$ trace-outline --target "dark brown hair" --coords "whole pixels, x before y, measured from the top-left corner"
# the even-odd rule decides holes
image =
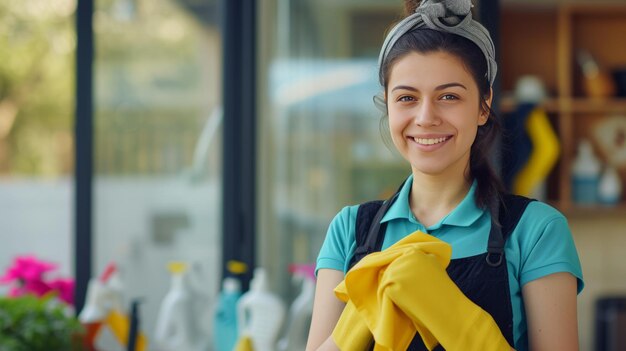
[[[491,88],[487,75],[487,62],[481,50],[471,41],[461,36],[445,32],[419,27],[401,36],[381,63],[379,74],[380,80],[386,92],[391,70],[394,64],[403,57],[412,52],[425,53],[441,51],[453,55],[461,60],[476,82],[479,91],[480,107],[489,114],[487,121],[483,126],[479,126],[475,140],[471,148],[469,165],[470,169],[470,178],[477,180],[476,202],[479,207],[490,210],[493,218],[497,220],[496,206],[504,189],[502,182],[492,166],[493,150],[496,139],[501,130],[500,122],[486,102],[491,95]],[[412,14],[421,1],[406,0],[405,5],[405,10]]]
[[[415,11],[419,6],[421,2],[421,0],[405,0],[404,3],[404,16],[407,17],[415,12]]]

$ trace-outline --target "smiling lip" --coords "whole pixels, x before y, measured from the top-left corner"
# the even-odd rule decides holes
[[[407,138],[412,144],[416,146],[420,149],[426,151],[433,151],[440,148],[448,142],[452,137],[451,135],[422,135],[418,136],[407,136]]]

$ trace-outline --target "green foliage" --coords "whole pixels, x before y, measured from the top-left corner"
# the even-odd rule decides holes
[[[64,305],[56,304],[49,298],[40,298],[30,295],[17,298],[0,298],[0,350],[7,351],[75,351],[84,350],[80,339],[83,332],[82,327],[76,318],[68,315]]]
[[[75,5],[74,1],[68,0],[49,1],[43,0],[0,1],[0,173],[39,175],[52,175],[67,174],[70,170],[71,133],[73,104],[73,93],[75,38],[73,17]]]

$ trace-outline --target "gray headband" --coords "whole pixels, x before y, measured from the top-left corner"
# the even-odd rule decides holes
[[[414,29],[421,28],[429,28],[435,30],[452,33],[464,37],[468,39],[477,45],[483,53],[487,62],[487,73],[486,77],[492,87],[496,76],[497,66],[495,59],[495,48],[489,33],[481,24],[472,19],[471,11],[472,5],[471,0],[423,0],[415,12],[398,23],[388,34],[381,49],[378,62],[380,68],[384,59],[401,36]],[[384,83],[381,76],[381,85],[385,84]]]

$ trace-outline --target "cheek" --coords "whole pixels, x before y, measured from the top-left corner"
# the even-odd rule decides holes
[[[388,119],[389,129],[393,137],[393,135],[401,134],[405,126],[405,124],[400,116],[396,114],[394,114],[390,111]]]

